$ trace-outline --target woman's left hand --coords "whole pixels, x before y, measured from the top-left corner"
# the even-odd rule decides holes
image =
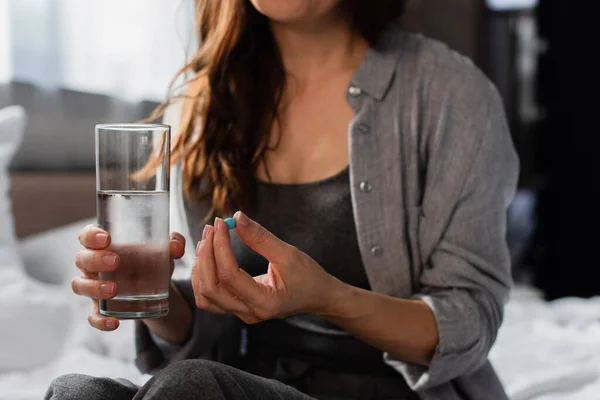
[[[213,227],[206,225],[202,239],[198,244],[192,272],[192,282],[197,307],[217,313],[234,314],[247,323],[251,324],[270,319],[303,313],[311,314],[326,315],[344,289],[346,285],[328,273],[310,257],[296,248],[282,241],[239,211],[234,217],[237,222],[236,231],[243,242],[269,261],[268,273],[253,277],[239,267],[231,247],[229,230],[222,219],[217,218]]]

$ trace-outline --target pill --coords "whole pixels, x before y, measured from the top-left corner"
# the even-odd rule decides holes
[[[236,220],[233,218],[228,218],[224,220],[229,230],[234,229],[236,226]]]

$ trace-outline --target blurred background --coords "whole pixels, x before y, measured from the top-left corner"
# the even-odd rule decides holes
[[[165,98],[170,81],[196,44],[192,29],[192,0],[0,0],[0,109],[14,105],[4,124],[0,113],[0,151],[3,138],[21,136],[19,147],[7,163],[8,173],[0,170],[0,190],[9,190],[9,199],[0,191],[0,228],[15,234],[16,256],[30,277],[51,284],[61,284],[71,272],[74,252],[55,241],[52,247],[68,265],[50,269],[39,254],[51,238],[68,238],[95,215],[94,124],[137,121],[148,116],[155,106]],[[599,161],[590,137],[596,130],[597,94],[591,84],[598,70],[589,50],[581,51],[594,25],[582,22],[585,14],[592,14],[590,2],[544,0],[415,0],[403,22],[405,29],[437,38],[471,59],[491,78],[503,97],[514,140],[521,159],[519,190],[509,211],[507,238],[513,259],[513,271],[516,282],[535,291],[541,300],[582,299],[600,295],[600,282],[595,275],[598,263],[595,247],[600,216],[598,180]],[[600,302],[595,303],[588,313],[592,321],[600,322]],[[537,392],[513,389],[514,398],[534,398]],[[586,377],[600,380],[600,363],[595,364]],[[589,307],[591,300],[577,307]],[[594,332],[600,338],[600,324]]]

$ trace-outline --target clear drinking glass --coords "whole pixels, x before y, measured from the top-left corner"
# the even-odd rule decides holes
[[[168,313],[168,297],[170,281],[169,242],[169,179],[170,157],[170,126],[154,124],[96,124],[96,144],[97,223],[111,235],[111,243],[109,249],[120,256],[120,266],[113,272],[99,273],[99,279],[116,282],[118,295],[108,300],[100,300],[100,314],[123,319],[160,317]]]

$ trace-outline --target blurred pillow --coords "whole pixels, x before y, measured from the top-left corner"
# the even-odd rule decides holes
[[[56,288],[36,282],[27,277],[23,269],[22,261],[17,250],[13,229],[13,219],[8,195],[9,183],[7,168],[9,162],[21,140],[26,122],[26,112],[21,106],[11,106],[0,110],[0,303],[2,307],[2,323],[0,327],[0,372],[26,369],[46,363],[55,357],[60,351],[69,328],[71,312],[66,297]]]
[[[80,271],[76,268],[74,263],[77,252],[83,249],[78,240],[79,233],[84,226],[95,223],[97,218],[91,218],[33,235],[28,236],[20,241],[19,246],[20,252],[26,273],[31,277],[37,280],[47,283],[60,285],[69,283],[74,276],[81,275]]]
[[[22,264],[16,248],[16,239],[14,233],[14,223],[11,208],[9,193],[9,178],[7,170],[10,161],[17,148],[21,142],[26,123],[26,112],[21,106],[10,106],[0,110],[0,287],[4,287],[20,279],[23,275]]]
[[[0,303],[2,307],[2,325],[0,325],[0,373],[8,371],[28,370],[45,364],[56,358],[69,343],[69,339],[72,326],[74,311],[72,303],[72,296],[59,286],[43,284],[30,279],[23,279],[5,287],[0,281]]]

